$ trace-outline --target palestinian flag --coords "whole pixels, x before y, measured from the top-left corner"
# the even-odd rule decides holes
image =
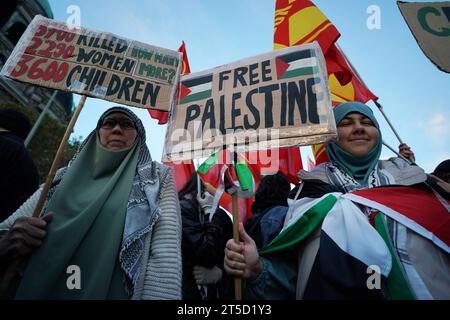
[[[212,155],[203,163],[198,167],[197,172],[203,183],[209,186],[215,190],[215,197],[213,207],[221,206],[232,213],[232,205],[231,196],[224,190],[231,191],[238,191],[238,208],[240,221],[245,222],[246,219],[251,216],[251,205],[253,202],[253,195],[260,182],[260,177],[258,168],[254,165],[249,163],[245,157],[239,155],[237,161],[235,168],[230,167],[233,159],[232,155],[227,149],[216,152]]]
[[[208,185],[214,189],[218,189],[222,182],[221,178],[223,174],[222,170],[228,169],[228,165],[226,165],[230,163],[229,153],[227,153],[227,150],[223,150],[214,153],[208,158],[198,167],[197,172],[204,184]]]
[[[390,250],[381,236],[368,220],[358,207],[339,193],[330,193],[317,199],[305,198],[289,203],[290,210],[293,214],[286,226],[274,240],[266,247],[260,250],[260,255],[265,256],[290,247],[296,244],[301,245],[310,241],[313,233],[318,232],[318,250],[303,289],[302,299],[362,299],[385,298],[383,283],[390,274],[392,267],[392,259]],[[371,281],[371,277],[380,279],[379,283]]]
[[[315,75],[318,71],[317,61],[314,57],[314,52],[311,50],[305,50],[301,51],[287,54],[276,57],[275,63],[276,61],[277,79],[284,79],[301,76]]]
[[[212,85],[213,75],[211,74],[206,75],[181,81],[179,89],[179,104],[183,104],[190,103],[195,101],[202,100],[209,98],[212,94]]]
[[[244,198],[249,198],[253,197],[256,190],[256,185],[260,183],[259,170],[249,163],[248,159],[243,155],[238,154],[235,158],[236,158],[236,162],[232,170],[229,170],[224,182],[228,190],[237,191],[239,197]],[[232,156],[236,156],[233,153]]]
[[[251,198],[254,194],[256,182],[259,184],[259,178],[258,171],[253,168],[245,157],[241,155],[237,155],[237,161],[235,165],[231,166],[234,155],[227,150],[221,150],[210,156],[197,170],[200,177],[204,183],[209,185],[215,189],[218,189],[222,184],[226,187],[227,191],[237,191],[239,196],[242,198]]]
[[[450,253],[450,201],[423,188],[418,187],[390,186],[360,190],[344,195],[344,197],[364,206],[376,209],[424,237],[432,241],[436,245],[448,253]]]

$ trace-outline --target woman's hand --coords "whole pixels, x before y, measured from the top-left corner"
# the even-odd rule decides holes
[[[255,279],[262,272],[262,267],[256,245],[254,241],[245,231],[242,223],[239,223],[239,234],[243,242],[237,243],[232,239],[228,240],[225,250],[224,267],[227,273],[236,277],[249,278]]]
[[[0,240],[0,260],[4,261],[31,254],[33,252],[42,245],[43,240],[46,235],[46,228],[48,223],[52,220],[53,214],[48,212],[46,215],[41,218],[29,217],[18,217],[9,230]]]
[[[413,162],[415,161],[415,157],[414,153],[408,145],[404,143],[403,143],[399,145],[399,153],[406,158],[412,160]]]
[[[207,268],[202,266],[194,266],[193,270],[193,274],[197,284],[200,285],[204,285],[215,284],[219,282],[222,278],[222,271],[219,267],[215,266],[211,268]]]

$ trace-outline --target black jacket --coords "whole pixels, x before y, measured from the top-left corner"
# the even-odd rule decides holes
[[[23,140],[12,133],[8,132],[0,132],[0,222],[4,220],[12,214],[16,210],[38,189],[39,181],[38,171],[32,159],[30,154],[23,144]]]
[[[193,266],[203,266],[209,268],[216,266],[223,269],[224,250],[226,241],[232,237],[232,224],[226,213],[220,208],[215,213],[211,222],[208,221],[208,217],[205,216],[205,222],[200,221],[198,208],[190,201],[183,198],[180,202],[183,229],[182,234],[182,251],[183,273],[182,291],[184,300],[202,300],[200,292],[193,275]],[[222,282],[216,285],[208,285],[208,299],[212,299],[223,298],[224,291],[226,286]]]

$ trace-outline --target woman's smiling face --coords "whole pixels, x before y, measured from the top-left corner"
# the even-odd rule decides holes
[[[341,120],[337,126],[338,140],[337,145],[354,156],[361,157],[367,155],[373,148],[376,144],[378,139],[378,130],[370,119],[359,113],[353,112],[348,114]]]

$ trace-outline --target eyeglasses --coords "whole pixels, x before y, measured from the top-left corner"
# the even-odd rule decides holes
[[[136,125],[134,124],[136,123],[131,120],[122,118],[106,118],[108,119],[104,119],[101,125],[102,128],[106,129],[110,129],[114,128],[117,124],[124,130],[129,130],[136,129]]]

